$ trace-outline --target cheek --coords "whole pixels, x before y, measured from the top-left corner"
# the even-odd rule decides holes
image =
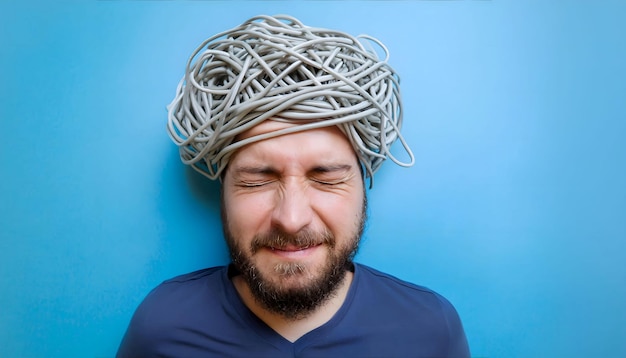
[[[330,198],[326,197],[325,200],[319,200],[316,206],[318,215],[327,227],[336,235],[339,237],[353,236],[355,230],[359,229],[363,205],[363,198],[357,195],[349,199],[345,198]]]
[[[230,232],[237,238],[250,239],[259,232],[263,230],[269,219],[271,211],[270,202],[269,198],[265,198],[262,196],[242,196],[234,195],[230,196],[226,195],[224,199],[224,208],[227,218]]]

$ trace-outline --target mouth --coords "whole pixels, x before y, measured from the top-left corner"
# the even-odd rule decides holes
[[[268,247],[269,251],[274,254],[280,256],[284,258],[301,259],[313,254],[322,244],[315,244],[311,245],[301,246],[292,245],[288,245],[277,247],[272,246]]]
[[[304,246],[288,245],[280,247],[271,247],[269,248],[273,251],[279,251],[292,252],[305,250],[309,248],[314,246],[318,246],[320,244],[315,244],[317,245],[308,245]]]

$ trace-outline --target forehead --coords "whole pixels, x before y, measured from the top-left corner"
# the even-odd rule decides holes
[[[356,154],[349,140],[338,127],[334,126],[304,130],[255,141],[240,148],[230,160],[230,164],[246,162],[259,162],[281,160],[286,162],[304,160],[323,162],[330,162],[337,161],[348,162],[352,165],[357,163]],[[239,135],[236,140],[242,140],[280,130],[298,126],[294,124],[268,120]]]

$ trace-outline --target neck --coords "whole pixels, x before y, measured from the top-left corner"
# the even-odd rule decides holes
[[[333,293],[329,299],[309,314],[301,318],[294,319],[285,317],[277,313],[268,310],[255,299],[249,287],[243,278],[239,275],[232,277],[232,281],[238,293],[247,307],[259,318],[280,335],[291,342],[295,341],[309,332],[321,326],[330,320],[341,307],[348,293],[353,276],[352,271],[347,271],[344,278]]]

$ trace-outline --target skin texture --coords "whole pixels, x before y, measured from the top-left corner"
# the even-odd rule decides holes
[[[231,159],[223,180],[222,207],[225,234],[234,264],[242,274],[233,278],[233,282],[244,302],[254,313],[287,339],[294,340],[329,320],[342,304],[353,276],[347,269],[356,250],[363,229],[365,205],[364,185],[357,158],[348,140],[338,128],[334,126],[289,134],[249,144],[238,150]],[[285,123],[269,120],[242,134],[240,139],[290,126]]]

